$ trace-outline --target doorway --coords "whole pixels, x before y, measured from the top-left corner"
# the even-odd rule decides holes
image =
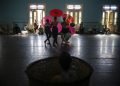
[[[66,13],[72,16],[74,20],[74,22],[76,25],[81,23],[82,21],[82,10],[81,12],[82,6],[80,5],[67,5],[67,9]]]
[[[102,19],[102,25],[105,26],[106,25],[108,29],[109,27],[110,31],[111,32],[116,32],[117,30],[117,19],[118,15],[117,10],[117,6],[110,5],[112,6],[107,5],[105,6],[103,6],[103,10]]]
[[[36,24],[41,25],[41,21],[43,18],[44,16],[45,18],[45,6],[43,5],[30,5],[29,19],[29,24],[32,25],[35,23],[38,23]]]

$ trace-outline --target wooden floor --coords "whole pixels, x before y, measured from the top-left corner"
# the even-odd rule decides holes
[[[70,53],[73,56],[75,56],[86,61],[87,62],[94,68],[94,72],[91,78],[90,85],[91,86],[120,86],[120,40],[120,36],[118,35],[78,35],[76,34],[71,37],[69,41],[70,41],[70,44],[68,45],[62,45],[61,47],[61,39],[60,37],[58,38],[59,44],[57,47],[50,47],[49,45],[45,46],[44,42],[45,38],[45,35],[42,35],[33,34],[29,35],[0,35],[0,86],[29,86],[28,83],[28,79],[25,73],[25,70],[26,68],[30,63],[35,61],[41,59],[47,58],[54,55],[59,55],[62,51],[66,51]],[[51,37],[51,41],[52,43],[52,39]]]

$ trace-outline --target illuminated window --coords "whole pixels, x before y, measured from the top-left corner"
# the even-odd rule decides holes
[[[73,5],[69,5],[68,4],[67,9],[74,9]]]
[[[117,9],[119,8],[115,5],[104,5],[103,8],[102,21],[102,25],[106,25],[108,29],[109,27],[110,31],[114,32],[116,27],[117,27],[117,22],[118,14]]]
[[[67,11],[66,14],[69,14],[69,11]]]
[[[43,17],[45,17],[45,11],[43,9]]]
[[[77,19],[78,13],[79,12],[75,12],[75,24],[77,24],[78,18]]]
[[[30,24],[32,24],[32,11],[30,11]]]
[[[70,4],[72,5],[67,5],[67,9],[66,13],[73,17],[75,25],[76,24],[80,24],[82,21],[82,13],[81,9],[82,11],[82,6],[80,5],[74,5]]]
[[[79,9],[77,10],[81,9],[81,5],[67,5],[67,9],[77,9],[75,10]]]
[[[38,7],[37,5],[38,9],[44,9],[44,5],[38,5]]]
[[[105,12],[103,12],[102,16],[103,14],[102,19],[102,25],[104,25],[105,19]]]
[[[117,10],[117,6],[115,5],[106,5],[102,7],[104,8],[102,9],[107,10]]]
[[[115,14],[114,25],[118,24],[117,23],[117,12],[115,12]]]
[[[37,9],[37,5],[30,5],[30,9]]]
[[[108,5],[106,5],[104,6],[103,7],[104,10],[109,10],[110,8],[110,6]]]
[[[73,12],[70,12],[70,14],[73,18]]]
[[[81,20],[82,14],[82,12],[80,10],[79,15],[79,19],[78,17],[79,23],[79,24],[83,21]]]
[[[111,8],[111,10],[117,10],[117,6],[112,5]]]
[[[37,25],[41,25],[41,21],[45,15],[45,6],[43,5],[30,5],[30,10],[29,14],[30,12],[29,17],[29,21],[30,25],[34,25],[32,24],[35,23],[35,22],[39,24]]]
[[[44,5],[30,5],[30,9],[44,9]]]
[[[75,4],[74,9],[81,9],[81,6],[80,5],[76,5]]]
[[[34,15],[34,22],[37,22],[37,12],[35,10]]]

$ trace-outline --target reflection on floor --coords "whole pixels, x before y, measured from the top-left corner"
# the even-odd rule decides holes
[[[55,55],[59,55],[61,51],[67,51],[73,56],[75,56],[82,59],[86,61],[92,65],[94,69],[94,72],[91,78],[90,86],[120,86],[117,84],[120,84],[119,79],[120,81],[120,67],[119,69],[120,63],[120,54],[119,56],[120,50],[120,36],[118,35],[78,35],[76,34],[71,37],[69,45],[62,45],[61,47],[61,37],[58,38],[59,44],[57,47],[50,47],[48,44],[45,48],[44,42],[45,38],[45,35],[13,35],[9,36],[3,35],[0,36],[0,86],[28,86],[28,81],[27,77],[25,73],[26,66],[32,62],[38,60],[38,59],[42,59]],[[51,40],[52,42],[52,37]]]

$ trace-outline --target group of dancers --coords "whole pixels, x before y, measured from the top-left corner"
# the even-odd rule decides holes
[[[61,32],[59,33],[61,33],[61,37],[62,41],[61,44],[69,44],[69,41],[68,40],[70,39],[71,35],[75,33],[75,27],[74,29],[75,24],[73,23],[68,23],[67,24],[66,19],[64,16],[63,20],[64,21],[60,23],[57,21],[57,17],[54,17],[54,19],[51,23],[48,18],[47,20],[46,18],[45,26],[44,24],[44,29],[46,36],[45,42],[44,40],[45,46],[47,44],[51,45],[51,43],[50,38],[53,37],[53,44],[54,48],[56,46],[58,46],[58,41],[57,40],[59,32],[58,25],[59,24],[61,24],[62,28]]]

